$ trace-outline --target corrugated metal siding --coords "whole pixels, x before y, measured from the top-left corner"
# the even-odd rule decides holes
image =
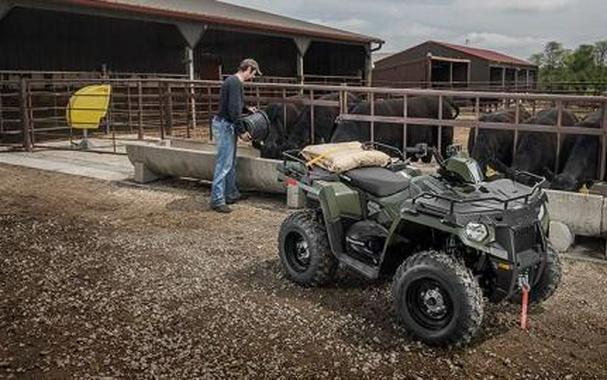
[[[94,8],[111,9],[133,12],[144,14],[163,15],[167,17],[176,17],[213,23],[229,25],[238,25],[257,28],[261,30],[282,30],[297,35],[307,35],[361,43],[378,42],[383,41],[376,37],[363,35],[275,14],[214,0],[57,0],[57,2]]]
[[[183,62],[183,40],[178,30],[172,25],[79,15],[60,12],[14,8],[0,23],[0,69],[7,70],[81,71],[90,71],[98,69],[103,62],[113,71],[176,73],[185,71]]]
[[[366,54],[363,46],[339,44],[320,42],[312,42],[306,54],[304,62],[304,68],[305,74],[328,75],[342,75],[361,76],[365,66],[365,58]]]
[[[411,84],[427,81],[427,64],[425,59],[415,61],[381,69],[375,68],[373,72],[373,83],[379,86],[393,85],[399,87],[401,86],[398,82],[412,82]]]
[[[428,50],[433,56],[437,56],[449,58],[464,59],[470,60],[470,82],[487,82],[489,79],[489,63],[477,57],[469,55],[459,51],[451,49],[430,41]]]
[[[375,63],[375,69],[381,69],[392,66],[419,60],[425,57],[428,51],[428,43],[424,43],[401,52],[392,55]]]
[[[184,52],[186,43],[177,27],[171,24],[34,9],[14,8],[0,23],[0,70],[73,71],[94,71],[105,63],[109,70],[116,72],[185,73]],[[195,52],[195,72],[213,73],[200,65],[215,65],[218,61],[222,64],[224,73],[232,73],[244,57],[253,57],[259,61],[266,76],[296,77],[296,63],[297,51],[292,38],[280,37],[215,29],[211,27],[204,35]],[[307,52],[304,65],[306,74],[327,75],[360,75],[364,69],[366,54],[363,45],[317,42],[313,42]]]
[[[425,58],[429,53],[436,57],[463,59],[470,60],[470,82],[490,82],[490,66],[491,62],[474,55],[467,54],[463,51],[454,49],[446,45],[432,41],[426,42],[401,52],[379,61],[375,63],[374,78],[385,78],[388,80],[397,80],[402,81],[406,78],[420,78],[418,64],[413,62],[419,62]],[[394,69],[393,66],[402,66],[402,68]],[[515,68],[516,65],[509,65]],[[414,70],[410,73],[406,71]],[[389,72],[393,74],[386,74]]]
[[[296,76],[296,60],[297,52],[293,39],[264,36],[211,29],[206,32],[195,50],[195,62],[203,62],[201,55],[210,54],[220,57],[224,73],[233,73],[242,59],[248,57],[252,57],[258,61],[264,74],[271,76]]]

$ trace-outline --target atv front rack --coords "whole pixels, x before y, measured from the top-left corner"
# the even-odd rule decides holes
[[[494,208],[501,210],[508,210],[508,207],[514,202],[523,200],[525,205],[529,203],[530,198],[534,197],[536,193],[538,193],[546,183],[546,178],[527,172],[517,172],[514,173],[513,180],[520,182],[516,180],[516,177],[524,177],[532,179],[536,182],[531,191],[525,194],[505,199],[496,197],[490,197],[470,199],[458,199],[442,195],[431,193],[426,191],[412,198],[411,204],[414,205],[421,199],[437,199],[449,202],[449,213],[446,215],[450,216],[454,214],[456,205],[477,203],[482,202],[494,202],[503,204],[503,208]]]

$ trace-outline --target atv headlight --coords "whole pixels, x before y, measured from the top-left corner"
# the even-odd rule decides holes
[[[489,235],[489,231],[486,225],[479,223],[473,222],[469,222],[466,226],[464,232],[466,238],[472,241],[477,242],[481,242],[485,240]]]

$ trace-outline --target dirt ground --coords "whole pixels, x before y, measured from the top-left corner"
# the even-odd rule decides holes
[[[235,207],[235,212],[226,216],[208,211],[208,190],[205,185],[189,181],[165,181],[149,186],[116,184],[10,166],[0,166],[0,378],[343,378],[464,379],[478,378],[599,379],[607,378],[607,266],[577,261],[564,261],[564,282],[554,297],[543,306],[531,309],[531,331],[523,332],[517,326],[517,307],[509,305],[487,306],[482,333],[467,347],[456,350],[429,348],[410,339],[394,318],[389,281],[366,282],[344,272],[333,286],[320,289],[303,289],[285,279],[278,263],[276,241],[278,227],[287,212],[280,199],[256,196]]]

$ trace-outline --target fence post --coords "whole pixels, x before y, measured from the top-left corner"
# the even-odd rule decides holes
[[[375,112],[375,95],[372,91],[368,93],[370,108],[370,114],[371,118],[370,127],[370,140],[371,142],[375,142],[375,124],[374,120]]]
[[[196,130],[197,126],[196,103],[196,98],[195,85],[191,79],[190,86],[190,100],[191,124],[191,128]],[[188,139],[189,137],[189,128],[188,130]]]
[[[556,154],[554,166],[554,173],[557,174],[559,170],[559,166],[561,150],[561,132],[562,122],[563,106],[563,102],[559,100],[557,103],[557,123],[556,127],[557,131],[556,136],[557,140],[556,145]]]
[[[408,131],[408,125],[407,121],[408,117],[408,95],[405,93],[403,97],[403,117],[405,121],[403,124],[403,142],[402,151],[405,159],[407,156],[406,151],[407,147],[408,135],[407,137]]]
[[[161,82],[157,82],[159,107],[158,106],[159,116],[159,125],[160,139],[163,140],[165,139],[165,105],[164,107],[165,101],[163,92],[164,88]]]
[[[310,105],[310,140],[311,144],[315,144],[315,119],[314,98],[314,90],[311,89],[309,93]],[[301,88],[303,92],[303,87],[301,87]]]
[[[143,130],[143,94],[142,83],[141,79],[139,79],[137,84],[138,90],[138,140],[142,140],[144,135]]]
[[[167,135],[172,136],[173,134],[173,105],[172,98],[171,87],[170,83],[167,83],[166,86],[166,94],[165,92],[166,100],[165,104],[166,108],[166,115],[167,131]]]
[[[4,132],[4,128],[3,109],[3,86],[0,86],[0,137]]]
[[[600,180],[603,181],[605,180],[606,169],[607,163],[607,155],[606,157],[607,151],[607,93],[605,93],[606,99],[602,103],[602,132],[603,132],[601,141],[602,145],[600,161]]]
[[[28,152],[32,152],[32,145],[30,133],[30,124],[28,95],[28,86],[29,84],[26,78],[20,78],[20,94],[19,98],[21,119],[23,135],[23,146]]]
[[[442,124],[438,125],[437,134],[437,146],[438,150],[442,155],[443,153],[442,140]],[[442,123],[443,119],[443,97],[441,94],[438,98],[438,118],[440,122]],[[455,128],[453,128],[454,133],[455,132]]]
[[[127,81],[126,85],[127,89],[127,103],[128,113],[127,115],[129,128],[129,132],[132,133],[133,131],[133,119],[131,101],[131,83]]]

